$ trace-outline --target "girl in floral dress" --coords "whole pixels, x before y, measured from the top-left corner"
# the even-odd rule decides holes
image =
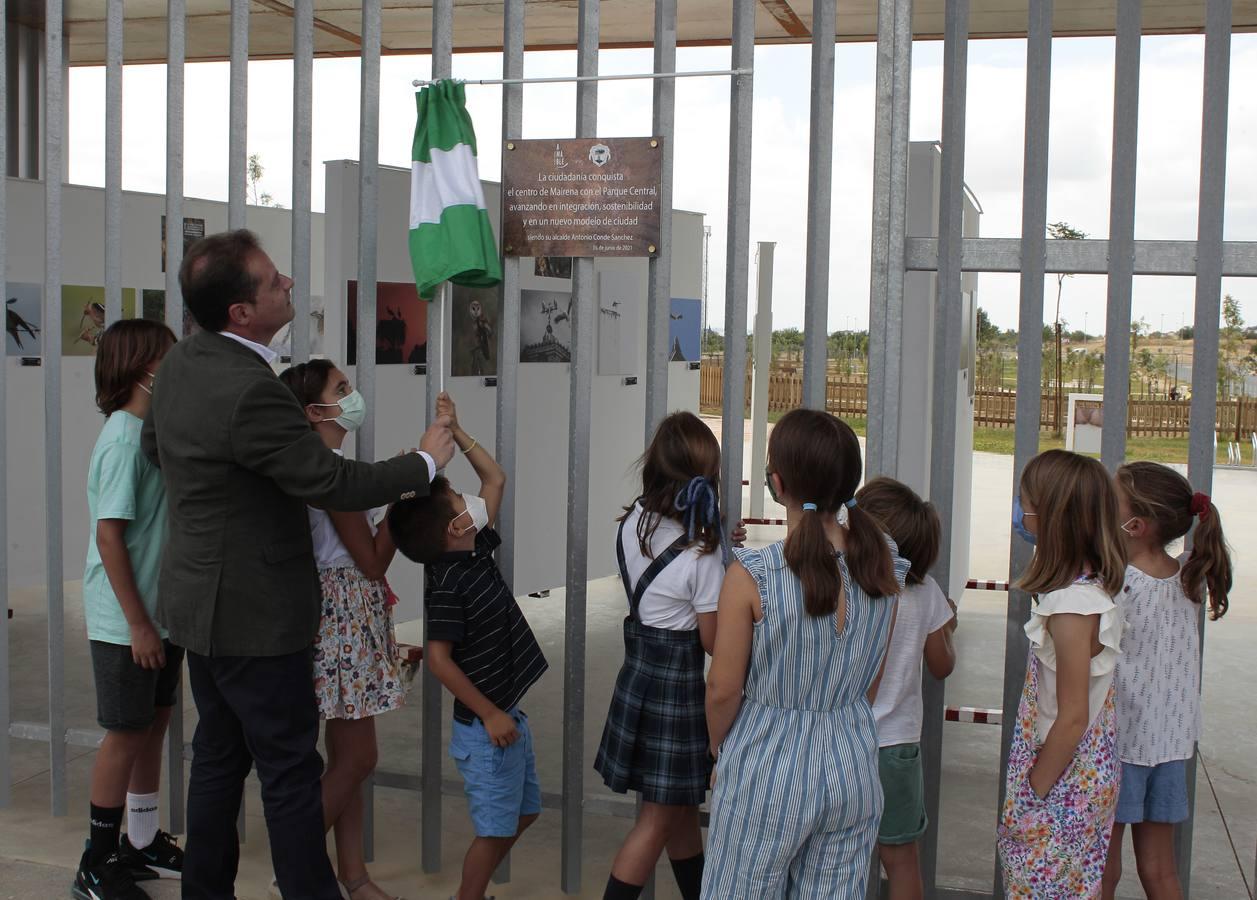
[[[1118,499],[1108,474],[1098,460],[1054,449],[1035,457],[1026,468],[1014,506],[1014,530],[1036,546],[1034,557],[1017,586],[1036,597],[1026,629],[1032,647],[1008,764],[1005,800],[998,829],[998,844],[1007,896],[1013,898],[1099,897],[1119,791],[1120,763],[1117,753],[1113,682],[1124,626],[1122,611],[1114,601],[1125,579],[1126,557],[1118,520]]]
[[[325,827],[334,828],[339,878],[350,900],[387,900],[390,896],[372,882],[366,870],[363,845],[364,810],[360,787],[376,766],[378,750],[373,716],[402,706],[403,694],[391,608],[395,600],[384,578],[396,550],[383,517],[373,526],[370,513],[308,509],[323,601],[320,629],[314,645],[314,687],[325,726],[326,769],[322,780]],[[358,429],[365,418],[365,403],[344,374],[328,360],[318,359],[287,368],[280,376],[303,407],[312,427],[337,454],[347,434]]]

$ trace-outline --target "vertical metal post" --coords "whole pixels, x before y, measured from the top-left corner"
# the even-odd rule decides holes
[[[1196,491],[1211,493],[1215,460],[1213,445],[1217,406],[1217,377],[1225,199],[1232,12],[1230,0],[1209,0],[1206,7],[1203,115],[1196,268],[1195,339],[1196,350],[1192,368],[1188,476]],[[1176,829],[1177,866],[1184,895],[1190,897],[1194,813]],[[1187,770],[1188,810],[1195,810],[1197,764],[1194,756]],[[1199,622],[1203,660],[1205,610],[1202,603]]]
[[[936,283],[933,388],[931,419],[931,445],[930,498],[943,522],[951,522],[954,505],[958,377],[961,361],[963,314],[961,263],[964,233],[965,190],[964,185],[965,138],[967,111],[967,51],[969,36],[969,0],[948,3],[945,22],[942,140],[938,234],[938,272]],[[925,671],[923,677],[924,712],[922,738],[927,814],[933,824],[923,840],[921,866],[927,896],[934,896],[937,867],[939,807],[945,685]],[[951,528],[944,528],[934,578],[947,591],[951,582]]]
[[[108,0],[106,8],[106,88],[105,111],[105,191],[104,252],[104,274],[106,322],[111,324],[122,317],[121,252],[122,104],[123,60],[123,0]]]
[[[648,261],[647,359],[645,385],[645,441],[649,443],[656,427],[668,412],[669,348],[668,344],[671,302],[673,162],[674,156],[675,80],[670,78],[653,79],[652,133],[662,138],[661,188],[658,204],[660,211],[660,238],[656,254]],[[654,37],[654,72],[672,72],[676,70],[676,0],[655,0]]]
[[[742,480],[746,405],[745,390],[749,247],[750,196],[752,142],[753,74],[733,75],[730,93],[729,171],[724,356],[722,419],[721,490],[727,522],[737,522],[741,517]],[[756,4],[753,0],[733,0],[731,68],[750,71],[754,62],[754,19]]]
[[[291,333],[291,353],[294,364],[307,361],[310,355],[311,339],[311,260],[312,129],[313,21],[313,0],[295,0],[293,27],[293,108],[291,277],[295,280],[292,294],[294,317]]]
[[[1113,473],[1125,460],[1129,394],[1130,334],[1134,256],[1134,235],[1140,58],[1141,46],[1141,0],[1119,0],[1117,9],[1113,139],[1109,239],[1109,263],[1105,350],[1104,422],[1102,430],[1101,455],[1103,463]]]
[[[591,412],[596,319],[594,259],[577,258],[573,265],[572,339],[568,458],[569,467],[564,647],[562,822],[561,835],[562,891],[573,895],[581,891],[585,757],[584,753],[587,577]],[[580,0],[578,19],[577,76],[598,75],[600,20],[598,0]],[[595,137],[597,129],[598,84],[594,80],[577,83],[576,108],[576,137]]]
[[[1041,338],[1043,315],[1046,235],[1046,215],[1053,0],[1041,0],[1030,5],[1027,46],[1026,99],[1024,150],[1019,327],[1014,467],[1014,493],[1027,463],[1038,452],[1041,408]],[[1006,628],[1003,709],[1007,711],[1002,724],[998,813],[1003,805],[1008,758],[1029,648],[1023,627],[1029,616],[1031,597],[1015,588],[1010,593]],[[1010,581],[1016,580],[1030,559],[1030,546],[1013,534],[1011,541]],[[1002,871],[997,861],[995,872],[995,895],[1002,894]]]
[[[231,0],[230,8],[229,123],[228,190],[228,226],[230,230],[244,228],[246,223],[247,181],[247,130],[249,26],[249,0]]]
[[[0,614],[0,739],[0,808],[7,808],[11,800],[11,765],[8,734],[11,718],[8,609],[7,474],[7,438],[6,417],[7,395],[7,365],[0,365],[0,596],[4,610]],[[5,283],[7,279],[7,184],[9,158],[9,143],[7,134],[0,142],[0,283]],[[0,43],[0,123],[8,123],[9,86],[7,35]],[[0,8],[8,6],[0,0]]]
[[[772,356],[772,289],[775,242],[759,242],[757,246],[757,300],[753,336],[753,372],[751,406],[751,447],[749,505],[750,517],[763,518],[765,486],[759,481],[766,462],[768,406]]]
[[[443,756],[442,738],[443,694],[441,683],[425,669],[422,680],[421,717],[421,865],[425,873],[439,872],[441,866],[442,808],[441,779]],[[441,315],[445,302],[447,284],[438,288],[436,300],[428,306],[428,339],[426,353],[426,414],[428,421],[434,420],[440,381],[439,373],[443,362]],[[432,9],[432,79],[449,77],[452,67],[452,28],[453,0],[435,0]],[[425,633],[425,658],[430,658],[427,637]],[[516,359],[518,355],[518,342],[515,346]]]
[[[64,692],[64,602],[62,468],[62,337],[60,327],[46,327],[43,334],[45,404],[45,471],[47,622],[51,810],[54,817],[67,814],[66,734]],[[64,89],[62,0],[46,0],[44,79],[45,89],[44,109],[45,253],[45,323],[61,323],[62,300],[62,140]]]
[[[381,0],[363,0],[361,19],[359,194],[358,216],[359,220],[355,384],[367,403],[366,422],[356,435],[356,458],[371,462],[375,456],[375,383],[376,367],[375,350],[378,254],[378,168],[381,23]]]
[[[802,401],[805,407],[824,410],[826,406],[830,248],[832,209],[834,90],[835,74],[836,0],[813,0],[807,231],[804,308],[804,339]]]
[[[906,231],[913,0],[879,0],[876,89],[871,286],[870,308],[868,401],[869,409],[880,409],[879,417],[868,416],[865,477],[883,474],[894,476],[897,472],[900,373],[898,363],[901,352],[904,284],[904,242]]]
[[[183,256],[184,148],[184,67],[186,52],[186,0],[168,0],[166,178],[166,223],[165,322],[178,336],[182,334],[183,305],[178,276]]]

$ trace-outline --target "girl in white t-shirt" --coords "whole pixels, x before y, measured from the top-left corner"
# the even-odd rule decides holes
[[[955,627],[955,607],[928,573],[938,556],[942,528],[935,508],[902,483],[883,476],[870,482],[855,494],[860,508],[875,517],[898,546],[899,555],[910,562],[873,709],[877,724],[879,747],[879,772],[885,804],[878,832],[878,854],[888,879],[890,900],[914,900],[923,896],[917,843],[928,827],[920,746],[923,711],[922,662],[937,680],[951,675],[956,660],[951,634]]]
[[[1035,546],[1035,553],[1017,586],[1035,597],[1025,630],[1031,645],[1026,678],[1008,762],[1006,793],[998,830],[998,845],[1008,897],[1098,897],[1118,798],[1120,770],[1116,745],[1117,720],[1113,697],[1114,668],[1121,649],[1124,616],[1115,601],[1125,579],[1126,557],[1119,527],[1117,498],[1110,476],[1096,459],[1053,449],[1033,458],[1024,471],[1014,509],[1014,530]]]
[[[636,821],[615,858],[604,896],[608,900],[638,898],[662,851],[666,848],[683,900],[699,900],[704,860],[698,808],[705,798],[710,775],[709,744],[705,715],[704,662],[714,643],[717,604],[724,576],[718,494],[721,449],[709,428],[690,412],[677,412],[662,420],[641,461],[642,493],[621,517],[617,538],[617,556],[630,612],[624,623],[625,659],[617,680],[595,766],[613,792],[638,791],[642,800]]]
[[[1114,898],[1121,875],[1122,842],[1126,825],[1131,824],[1139,879],[1149,900],[1175,900],[1182,897],[1175,861],[1173,824],[1188,819],[1186,772],[1201,731],[1199,610],[1207,592],[1211,619],[1220,618],[1227,610],[1233,571],[1218,512],[1206,494],[1194,493],[1188,480],[1171,468],[1147,461],[1122,465],[1116,477],[1120,522],[1129,556],[1125,587],[1119,599],[1128,627],[1116,673],[1119,754],[1122,762],[1122,779],[1115,825],[1104,881],[1104,898]],[[1192,531],[1192,551],[1178,560],[1166,552],[1166,547]]]
[[[372,881],[366,870],[363,839],[364,813],[361,786],[374,770],[378,754],[374,715],[401,707],[404,697],[391,608],[396,601],[384,577],[396,551],[384,517],[374,526],[370,513],[308,509],[322,596],[322,617],[314,645],[313,684],[324,725],[327,766],[322,779],[325,826],[335,830],[338,878],[351,900],[384,900],[390,896]],[[313,428],[338,455],[347,433],[356,431],[365,419],[365,402],[344,373],[328,360],[317,359],[290,367],[279,376],[297,398]]]

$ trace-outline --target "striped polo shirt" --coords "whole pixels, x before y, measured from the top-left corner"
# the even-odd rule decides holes
[[[452,659],[474,685],[499,709],[506,711],[519,704],[525,694],[549,666],[513,594],[500,573],[492,554],[502,541],[494,529],[488,528],[477,534],[473,551],[444,552],[439,560],[426,568],[425,607],[427,639],[453,643]],[[454,712],[456,721],[469,725],[478,717],[456,698]]]

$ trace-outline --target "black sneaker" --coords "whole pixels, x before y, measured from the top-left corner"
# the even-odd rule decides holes
[[[175,838],[166,832],[158,830],[151,844],[143,849],[136,849],[131,843],[128,835],[124,834],[120,839],[118,855],[122,862],[130,871],[133,880],[140,881],[162,878],[171,879],[181,879],[184,853],[177,843]]]
[[[121,862],[117,853],[111,854],[102,864],[90,865],[88,852],[84,851],[70,895],[77,900],[149,900],[149,896],[137,886],[127,866]]]

